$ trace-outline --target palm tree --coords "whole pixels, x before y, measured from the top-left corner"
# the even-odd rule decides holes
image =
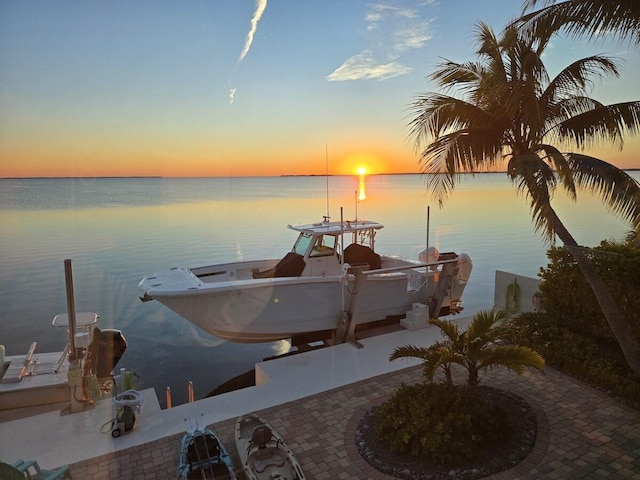
[[[540,36],[541,32],[557,31],[562,30],[572,36],[586,35],[588,39],[610,32],[616,40],[622,41],[627,40],[631,43],[640,46],[640,2],[636,0],[566,0],[557,3],[553,0],[526,0],[524,4],[524,10],[535,8],[539,4],[546,5],[539,10],[524,15],[515,22],[524,30],[525,34],[533,38]]]
[[[433,382],[436,372],[440,369],[444,372],[446,383],[453,386],[452,372],[451,368],[454,364],[459,365],[467,371],[467,386],[474,391],[479,385],[479,372],[485,370],[501,366],[522,374],[526,366],[542,371],[545,364],[544,359],[536,352],[526,347],[510,345],[501,345],[497,343],[499,332],[494,328],[506,318],[505,314],[499,311],[485,310],[475,314],[471,323],[466,331],[461,331],[454,322],[442,319],[433,319],[429,322],[439,327],[446,339],[444,342],[437,342],[429,347],[403,346],[396,348],[390,357],[391,361],[401,358],[413,357],[423,360],[424,375],[429,382]]]
[[[443,93],[426,93],[417,97],[409,107],[414,116],[408,125],[428,187],[441,205],[458,184],[460,173],[472,173],[493,168],[506,159],[507,174],[518,190],[528,198],[536,231],[550,244],[557,236],[571,252],[593,291],[630,367],[640,375],[640,348],[628,322],[581,248],[562,222],[551,205],[556,186],[562,187],[575,202],[577,189],[583,188],[598,195],[612,212],[630,223],[635,231],[640,227],[640,184],[623,171],[605,161],[576,152],[562,153],[560,148],[584,149],[601,142],[622,145],[625,133],[637,133],[640,128],[640,101],[604,105],[587,95],[593,77],[619,77],[618,65],[614,59],[598,55],[576,60],[550,80],[541,57],[550,35],[529,39],[512,26],[505,29],[500,39],[485,23],[477,26],[479,62],[460,63],[444,60],[430,77],[443,89],[459,88],[462,99]]]

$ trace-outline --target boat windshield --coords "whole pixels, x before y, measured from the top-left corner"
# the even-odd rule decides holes
[[[293,251],[298,254],[304,256],[313,237],[311,233],[305,232],[301,232],[294,246]]]
[[[319,235],[314,243],[314,246],[310,254],[310,257],[321,256],[330,256],[334,254],[335,249],[337,242],[337,237],[332,235]]]

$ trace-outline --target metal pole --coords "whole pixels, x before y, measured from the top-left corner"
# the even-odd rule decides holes
[[[355,204],[355,220],[357,223],[358,217],[358,191],[356,190],[354,194]]]
[[[429,249],[430,237],[429,239],[430,231],[430,206],[427,206],[427,219],[426,242],[426,258],[424,262],[429,263],[428,255]],[[429,296],[429,267],[425,267],[425,300],[428,306],[430,301]]]
[[[328,146],[326,142],[325,147],[325,158],[326,176],[325,174],[326,180],[326,192],[327,214],[327,221],[331,220],[330,219],[329,202],[329,179],[328,158]]]
[[[340,224],[341,228],[340,237],[340,249],[339,253],[340,255],[341,277],[341,311],[344,312],[345,310],[345,282],[348,282],[348,274],[344,270],[344,222],[343,207],[340,207]]]
[[[67,300],[68,318],[69,327],[70,345],[69,360],[74,362],[77,358],[77,354],[75,346],[76,322],[76,318],[74,294],[73,282],[72,265],[72,259],[64,259],[65,272],[65,276]]]
[[[426,238],[426,242],[427,256],[428,254],[429,244],[430,238],[429,240],[430,220],[430,206],[427,206],[427,223]],[[427,264],[428,262],[428,257],[427,259]]]

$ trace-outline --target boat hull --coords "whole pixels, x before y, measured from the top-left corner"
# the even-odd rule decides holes
[[[450,253],[440,264],[429,264],[392,255],[380,256],[379,265],[374,269],[337,264],[338,275],[326,273],[337,269],[330,262],[337,262],[337,257],[320,257],[308,260],[311,267],[323,274],[292,276],[265,276],[264,273],[277,268],[278,260],[249,261],[189,268],[175,268],[153,274],[142,279],[138,287],[144,294],[142,301],[155,299],[201,329],[219,338],[240,343],[272,342],[284,339],[309,338],[311,334],[322,332],[329,335],[343,324],[346,317],[356,326],[384,320],[393,316],[403,316],[416,304],[429,305],[431,317],[457,312],[471,269],[471,263],[467,256]]]
[[[243,281],[220,283],[211,286],[204,284],[199,288],[189,289],[181,293],[151,293],[152,297],[202,329],[220,338],[241,343],[265,342],[285,339],[313,332],[336,329],[350,300],[354,282],[354,277],[333,276],[329,277],[315,277],[275,278],[243,282]],[[412,303],[424,301],[425,297],[418,292],[409,293],[407,289],[408,275],[401,273],[371,275],[361,287],[357,323],[366,323],[383,319],[392,315],[401,315],[411,308]]]

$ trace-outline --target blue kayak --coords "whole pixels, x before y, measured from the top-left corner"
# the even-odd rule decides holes
[[[212,479],[237,480],[231,457],[223,445],[212,430],[204,428],[188,432],[183,436],[180,449],[179,464],[177,470],[178,480],[197,479]]]

